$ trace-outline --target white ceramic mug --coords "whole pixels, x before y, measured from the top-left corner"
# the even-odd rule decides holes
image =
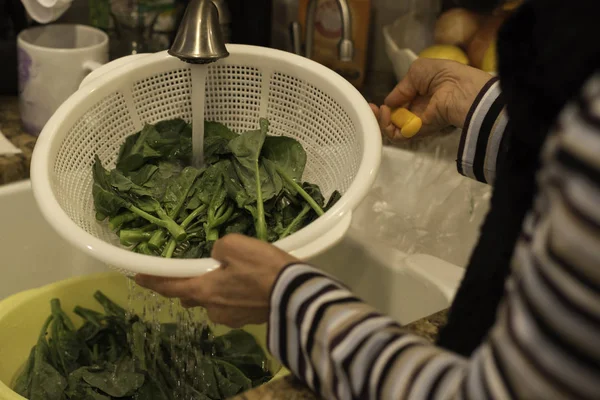
[[[29,133],[36,135],[40,133],[45,124],[55,111],[69,96],[75,92],[86,75],[103,64],[108,62],[109,56],[108,36],[102,31],[92,27],[80,25],[57,24],[32,28],[22,31],[18,37],[19,95],[20,111],[24,129]]]

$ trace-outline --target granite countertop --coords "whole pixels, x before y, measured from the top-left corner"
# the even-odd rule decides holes
[[[14,97],[0,97],[0,130],[13,144],[22,150],[22,154],[10,156],[0,156],[0,185],[9,183],[29,178],[29,169],[33,148],[37,137],[24,133],[21,126],[18,108],[18,100]],[[263,385],[258,388],[237,396],[234,400],[267,400],[276,399],[301,400],[318,399],[315,395],[304,385],[291,375],[277,381]],[[445,324],[447,315],[447,309],[406,326],[406,329],[433,342],[437,336],[439,328]]]
[[[29,167],[34,146],[36,141],[36,137],[25,133],[21,127],[17,98],[13,97],[0,97],[0,131],[17,147],[23,152],[21,154],[8,156],[0,156],[0,185],[1,185],[29,178]]]

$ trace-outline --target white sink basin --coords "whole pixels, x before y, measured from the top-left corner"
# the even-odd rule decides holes
[[[311,261],[342,281],[364,300],[404,325],[448,307],[460,282],[471,251],[478,237],[480,225],[488,209],[490,191],[489,187],[459,175],[456,171],[455,158],[458,137],[455,133],[427,145],[423,143],[410,151],[385,147],[379,175],[373,189],[353,215],[353,222],[348,234],[336,247]]]
[[[406,151],[386,149],[380,175],[374,189],[354,215],[353,224],[347,237],[333,249],[311,261],[333,274],[355,290],[364,300],[403,323],[408,323],[447,307],[453,296],[463,272],[462,267],[476,238],[477,228],[485,210],[485,201],[465,202],[463,191],[473,191],[470,180],[459,178],[450,161],[428,156],[417,156]],[[32,194],[29,181],[0,187],[0,299],[20,291],[40,286],[74,276],[104,271],[106,267],[69,246],[56,234],[39,213]],[[454,205],[451,213],[447,209],[452,199]]]
[[[37,287],[71,277],[96,272],[107,271],[105,266],[71,247],[57,235],[53,229],[46,223],[38,209],[31,190],[30,180],[0,187],[0,299],[20,291]]]

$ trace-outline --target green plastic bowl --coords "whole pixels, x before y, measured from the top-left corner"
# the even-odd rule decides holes
[[[18,293],[0,302],[0,361],[0,399],[7,400],[20,400],[25,399],[11,389],[14,380],[20,371],[29,354],[32,346],[36,343],[41,327],[50,313],[50,299],[59,297],[62,307],[76,324],[82,320],[71,311],[77,305],[103,312],[103,310],[93,297],[95,291],[100,290],[110,298],[119,304],[126,305],[128,300],[128,278],[121,274],[112,272],[73,278],[38,288]],[[243,328],[255,337],[260,345],[266,350],[266,325],[251,325]],[[275,359],[269,358],[269,369],[276,374],[272,380],[278,379],[290,373],[282,367]],[[166,309],[159,316],[159,320],[166,322],[170,320]],[[217,326],[214,334],[219,335],[229,331],[225,327]]]

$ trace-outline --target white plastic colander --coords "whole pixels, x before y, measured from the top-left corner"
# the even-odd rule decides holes
[[[365,100],[351,84],[329,69],[308,59],[285,52],[254,46],[228,45],[230,56],[208,66],[208,74],[205,85],[201,104],[192,104],[191,66],[163,52],[149,55],[131,56],[106,65],[89,76],[78,90],[55,113],[42,131],[34,151],[31,170],[32,185],[36,200],[44,216],[62,237],[83,251],[128,275],[142,273],[163,276],[182,277],[199,275],[218,267],[219,263],[211,259],[167,259],[134,253],[120,246],[117,235],[108,229],[107,224],[96,221],[92,193],[92,166],[95,154],[99,156],[105,167],[114,167],[120,146],[127,136],[141,129],[144,124],[178,117],[190,121],[195,110],[203,108],[205,119],[221,122],[239,132],[257,128],[260,116],[270,120],[269,134],[291,136],[300,141],[307,153],[307,164],[303,179],[318,184],[327,198],[336,188],[344,194],[339,202],[324,215],[303,229],[276,243],[278,247],[304,259],[315,256],[338,242],[350,226],[352,210],[357,207],[370,189],[379,167],[382,147],[378,124]]]

